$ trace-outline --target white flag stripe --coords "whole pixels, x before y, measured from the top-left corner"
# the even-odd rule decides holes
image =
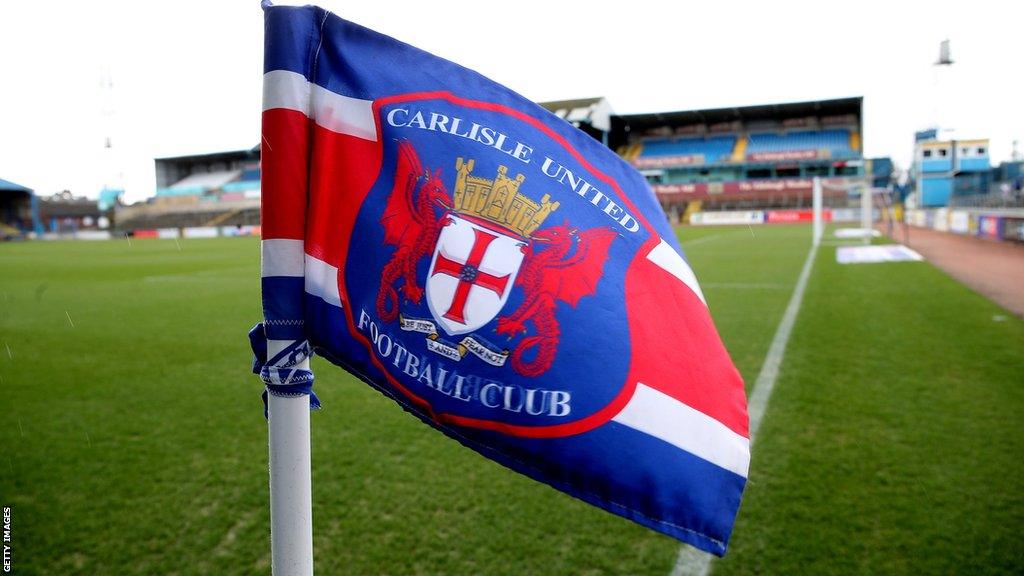
[[[689,287],[699,298],[706,306],[706,301],[700,287],[695,275],[688,264],[670,244],[661,239],[660,243],[646,256],[650,261],[662,268],[677,278]]]
[[[642,383],[638,383],[636,391],[631,399],[619,414],[614,417],[613,421],[658,438],[714,464],[744,477],[748,475],[749,459],[749,440],[733,431],[717,420],[669,396]]]
[[[341,307],[341,303],[338,286],[338,268],[307,254],[305,258],[305,293],[320,297],[326,302],[335,306]]]
[[[366,140],[377,141],[377,129],[372,110],[372,101],[352,98],[335,93],[313,84],[313,107],[316,123],[325,128],[332,131],[357,137]]]
[[[261,271],[263,277],[304,277],[304,241],[293,239],[268,239],[261,242],[261,252],[262,256]]]
[[[264,110],[279,108],[289,109],[301,112],[312,118],[320,126],[331,131],[356,137],[366,140],[377,141],[377,128],[372,109],[372,101],[354,98],[335,93],[307,81],[303,75],[293,72],[281,70],[274,70],[264,74]]]
[[[278,108],[290,109],[301,112],[310,116],[310,93],[311,85],[302,74],[283,70],[276,70],[265,73],[263,85],[263,111]]]

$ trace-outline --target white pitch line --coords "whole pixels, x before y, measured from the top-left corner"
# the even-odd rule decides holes
[[[750,444],[752,449],[755,437],[764,415],[783,360],[787,344],[801,306],[806,287],[817,251],[817,245],[812,245],[799,276],[798,280],[783,316],[778,326],[759,374],[755,382],[748,404]],[[687,545],[682,545],[670,576],[708,576],[714,556]]]

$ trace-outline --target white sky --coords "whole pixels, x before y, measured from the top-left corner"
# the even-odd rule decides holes
[[[905,168],[911,155],[913,131],[937,123],[962,138],[990,137],[993,162],[1009,159],[1013,139],[1024,139],[1024,86],[1020,53],[1024,2],[898,2],[651,2],[640,0],[605,2],[356,2],[321,0],[320,4],[339,15],[476,70],[536,101],[604,95],[619,114],[864,96],[866,155],[892,157]],[[262,14],[258,0],[151,2],[16,2],[0,2],[0,177],[31,187],[43,196],[66,188],[94,198],[105,184],[116,185],[120,174],[130,200],[154,194],[153,157],[249,148],[259,141],[262,58]],[[941,39],[951,38],[954,67],[934,68]],[[112,101],[100,85],[106,70],[114,82]],[[102,144],[107,133],[113,137],[115,156],[106,155]]]

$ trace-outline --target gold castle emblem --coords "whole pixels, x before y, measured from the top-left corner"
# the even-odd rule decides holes
[[[544,194],[539,204],[518,191],[525,178],[524,174],[519,174],[513,179],[508,176],[508,167],[499,164],[495,180],[471,175],[475,163],[473,159],[466,160],[460,157],[456,161],[457,177],[454,193],[454,208],[456,212],[488,220],[511,230],[527,239],[559,205],[558,201],[552,202],[549,194]]]

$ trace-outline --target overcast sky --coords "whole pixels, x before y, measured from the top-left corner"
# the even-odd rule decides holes
[[[954,129],[955,137],[990,137],[993,162],[1009,159],[1013,139],[1024,141],[1024,77],[1021,70],[1024,2],[714,2],[478,2],[464,1],[402,2],[321,0],[321,5],[344,17],[476,70],[536,101],[604,95],[617,113],[666,111],[864,96],[865,151],[868,156],[891,156],[904,168],[911,158],[913,131],[935,124]],[[0,176],[48,194],[64,189],[91,197],[120,179],[133,201],[154,194],[154,157],[250,148],[259,141],[262,58],[262,14],[258,0],[151,2],[4,2],[0,3]],[[943,38],[950,38],[955,65],[942,69],[932,66]],[[114,155],[104,153],[104,138],[111,135]],[[102,88],[104,76],[112,79],[113,91]]]

